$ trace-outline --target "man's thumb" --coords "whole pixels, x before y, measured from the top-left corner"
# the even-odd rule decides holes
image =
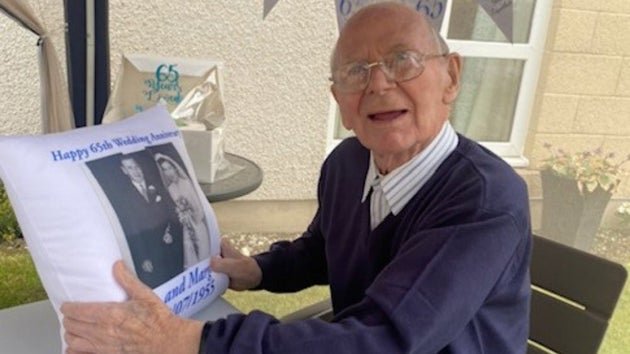
[[[221,253],[222,257],[227,258],[238,258],[243,256],[232,244],[228,239],[224,238],[221,241]]]
[[[114,278],[118,283],[126,292],[130,299],[135,298],[141,298],[154,295],[153,294],[152,290],[139,280],[135,275],[131,273],[122,260],[119,260],[114,263],[113,270]]]

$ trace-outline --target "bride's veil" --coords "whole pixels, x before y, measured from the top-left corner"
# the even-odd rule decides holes
[[[173,159],[169,156],[162,153],[155,153],[154,156],[154,161],[156,162],[160,175],[163,185],[168,188],[171,183],[168,179],[163,170],[161,164],[165,161],[171,164],[171,165],[176,171],[179,178],[189,181],[188,172],[182,168],[179,163],[178,163]]]

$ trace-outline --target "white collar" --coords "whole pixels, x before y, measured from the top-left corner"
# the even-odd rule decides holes
[[[400,166],[384,176],[379,173],[374,160],[373,153],[370,151],[370,160],[364,183],[364,189],[361,202],[365,201],[372,187],[372,184],[375,178],[379,177],[385,198],[391,207],[391,211],[395,214],[399,213],[406,204],[434,173],[441,164],[452,152],[456,148],[459,139],[451,124],[447,120],[438,134],[428,146],[404,164]]]

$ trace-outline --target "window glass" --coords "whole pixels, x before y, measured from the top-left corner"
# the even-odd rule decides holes
[[[523,68],[524,61],[520,60],[481,58],[464,58],[461,90],[451,113],[451,122],[457,131],[477,141],[496,142],[508,142],[510,138]]]
[[[486,11],[479,5],[477,0],[459,0],[453,2],[449,24],[448,35],[448,39],[466,40],[490,42],[504,42],[509,43],[509,41]],[[533,12],[535,5],[535,0],[520,0],[518,1],[513,1],[513,39],[514,43],[526,43],[529,41]]]

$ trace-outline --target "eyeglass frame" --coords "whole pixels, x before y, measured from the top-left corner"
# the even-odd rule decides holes
[[[405,50],[403,51],[397,51],[387,54],[387,56],[398,53],[413,53],[419,58],[418,62],[421,68],[418,73],[408,78],[401,80],[397,80],[389,75],[389,68],[385,65],[385,61],[383,59],[369,63],[365,63],[360,67],[367,69],[367,76],[365,82],[362,87],[355,90],[348,90],[340,88],[338,82],[335,82],[332,76],[328,78],[332,83],[340,92],[347,93],[355,93],[363,91],[368,87],[371,77],[372,68],[376,66],[381,66],[381,70],[389,82],[392,81],[399,83],[408,81],[418,77],[425,71],[425,62],[428,60],[450,55],[450,52],[433,54],[425,54],[415,50]],[[357,61],[342,65],[341,67],[354,67],[363,61]]]

